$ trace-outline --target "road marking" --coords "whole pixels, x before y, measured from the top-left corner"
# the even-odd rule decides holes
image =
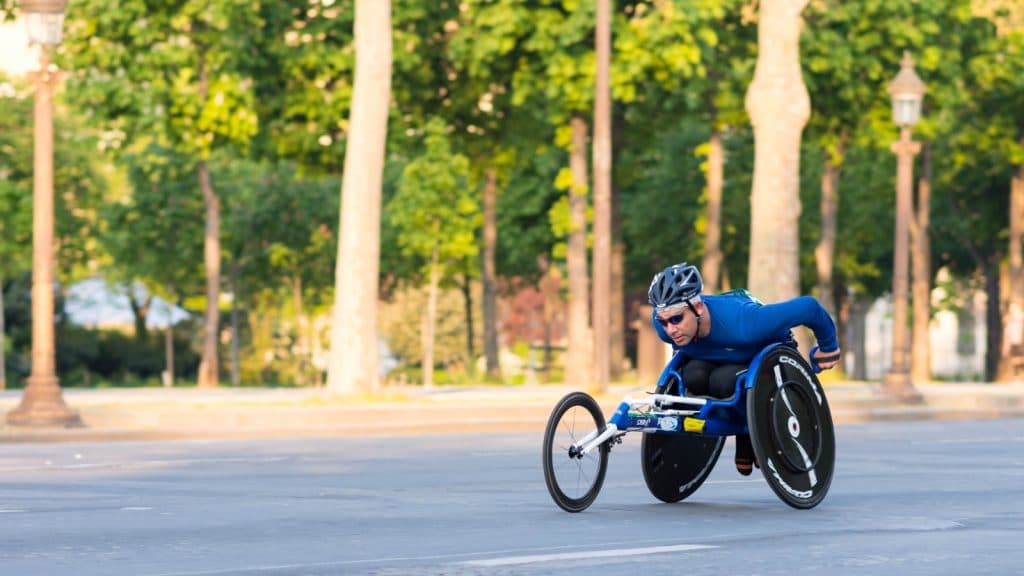
[[[604,558],[615,557],[624,557],[675,552],[686,552],[704,549],[717,548],[717,546],[705,545],[687,545],[657,546],[653,547],[587,551],[551,554],[506,557],[462,562],[463,565],[485,567],[505,566],[567,560]]]

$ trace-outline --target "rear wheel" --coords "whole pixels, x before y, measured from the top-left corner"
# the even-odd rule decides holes
[[[641,450],[642,468],[645,482],[652,495],[665,502],[672,503],[685,499],[699,488],[711,473],[723,448],[726,438],[719,436],[706,436],[648,433],[643,435]]]
[[[604,432],[606,425],[601,409],[591,396],[582,392],[574,392],[563,398],[552,411],[545,432],[543,450],[543,465],[545,481],[550,494],[557,505],[568,512],[580,512],[590,506],[599,493],[606,473],[609,449],[607,441],[585,455],[578,452],[577,443],[592,432]]]
[[[641,447],[641,462],[644,479],[651,494],[661,501],[668,503],[678,502],[688,497],[699,488],[711,473],[719,457],[725,442],[725,437],[692,435],[645,433],[642,438]],[[656,393],[662,394],[667,393],[671,386],[664,386],[657,389]]]

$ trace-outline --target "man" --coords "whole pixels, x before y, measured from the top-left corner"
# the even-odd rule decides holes
[[[745,291],[736,291],[718,295],[702,295],[703,283],[697,267],[684,262],[669,267],[654,276],[648,292],[649,303],[654,307],[653,322],[658,335],[684,356],[683,383],[688,395],[728,399],[735,393],[736,381],[756,355],[768,345],[781,342],[796,345],[790,330],[804,324],[813,331],[819,346],[812,359],[821,369],[830,369],[838,363],[840,354],[834,322],[815,297],[803,296],[775,304],[762,304]],[[756,462],[749,435],[737,435],[735,463],[738,472],[748,476]]]

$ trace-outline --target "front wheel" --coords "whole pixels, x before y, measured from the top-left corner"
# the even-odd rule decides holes
[[[800,509],[813,508],[823,500],[829,489],[833,474],[835,457],[835,435],[829,406],[822,387],[805,360],[792,348],[781,346],[770,352],[761,362],[754,387],[747,392],[747,417],[752,444],[758,461],[769,485],[779,498],[792,507]]]
[[[609,443],[605,442],[585,455],[578,452],[578,443],[585,437],[595,432],[599,434],[605,430],[606,424],[601,409],[591,396],[583,392],[573,392],[563,398],[552,411],[545,432],[543,450],[543,466],[545,481],[550,494],[557,505],[568,512],[580,512],[589,507],[596,498],[602,486],[607,467]]]

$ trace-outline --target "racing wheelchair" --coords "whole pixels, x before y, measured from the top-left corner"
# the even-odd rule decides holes
[[[560,400],[549,417],[543,441],[543,466],[546,485],[557,506],[569,512],[582,512],[594,502],[603,484],[610,451],[629,432],[642,432],[641,465],[646,485],[653,496],[667,503],[679,502],[695,492],[711,474],[728,436],[749,433],[757,462],[772,491],[784,502],[797,509],[811,509],[822,501],[829,488],[834,470],[835,448],[834,428],[825,393],[815,374],[821,369],[809,365],[792,345],[780,343],[767,346],[752,361],[748,370],[738,377],[733,395],[725,399],[685,396],[682,374],[683,356],[678,352],[663,369],[654,392],[639,401],[627,396],[607,423],[595,398],[584,392],[572,392]]]

